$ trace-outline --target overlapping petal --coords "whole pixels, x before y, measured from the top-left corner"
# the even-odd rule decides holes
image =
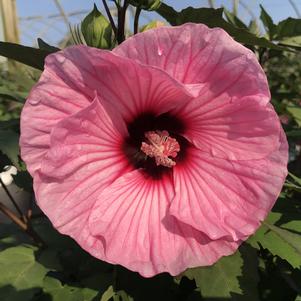
[[[156,114],[161,114],[170,110],[170,109],[191,99],[191,97],[180,83],[161,70],[152,67],[139,64],[132,60],[115,55],[111,52],[83,46],[77,46],[68,48],[60,54],[65,56],[64,66],[70,73],[75,69],[82,73],[82,78],[79,80],[84,89],[90,91],[97,91],[97,94],[102,98],[104,106],[114,107],[120,114],[124,120],[128,122],[141,113],[148,112],[152,112]]]
[[[90,235],[85,226],[92,207],[104,188],[109,185],[121,175],[131,169],[122,151],[122,143],[126,130],[119,117],[113,122],[97,98],[88,107],[73,115],[66,118],[58,123],[52,131],[50,141],[50,147],[41,164],[41,168],[34,178],[34,188],[38,204],[52,222],[60,231],[73,237],[78,240],[89,239],[84,235]]]
[[[194,100],[173,112],[186,122],[187,130],[184,136],[202,150],[211,153],[214,157],[236,160],[246,160],[263,158],[278,147],[279,125],[278,118],[273,109],[268,106],[270,95],[265,74],[251,51],[236,42],[222,29],[211,29],[201,24],[188,24],[178,27],[166,27],[157,29],[132,37],[116,48],[114,52],[122,56],[128,57],[144,64],[158,67],[165,71],[180,82],[185,83],[188,90],[197,96]]]
[[[71,76],[66,74],[61,77],[55,72],[58,67],[60,54],[56,55],[52,55],[46,58],[45,70],[42,75],[39,81],[31,91],[22,111],[21,120],[21,137],[20,141],[21,151],[21,156],[26,163],[29,171],[32,175],[40,168],[40,164],[42,159],[49,147],[49,136],[52,129],[59,121],[68,116],[75,113],[88,105],[92,100],[94,96],[93,91],[88,91],[82,92],[76,86],[81,83],[76,73]],[[71,77],[72,83],[67,80]]]
[[[282,129],[279,139],[280,147],[264,159],[247,161],[232,161],[215,158],[195,148],[189,148],[187,162],[174,166],[174,184],[176,193],[170,207],[169,212],[181,221],[208,235],[213,240],[222,238],[237,241],[253,234],[274,204],[280,192],[287,174],[288,146],[284,133]]]
[[[161,114],[180,104],[192,98],[179,83],[164,72],[155,68],[143,66],[131,60],[117,56],[110,52],[84,46],[75,46],[48,56],[46,60],[45,70],[38,84],[33,88],[22,113],[21,138],[22,157],[27,164],[29,171],[33,173],[40,168],[40,162],[49,147],[49,136],[52,128],[61,120],[83,108],[93,101],[96,92],[103,100],[103,105],[108,106],[107,111],[111,112],[113,107],[118,110],[122,118],[128,121],[136,117],[139,113],[150,112],[157,114]]]
[[[173,275],[177,275],[188,267],[210,265],[222,256],[230,254],[239,246],[240,242],[229,242],[222,240],[211,240],[204,234],[168,215],[168,208],[175,192],[170,174],[160,179],[153,179],[145,174],[140,170],[136,170],[121,177],[102,192],[94,206],[89,221],[89,226],[92,235],[101,241],[105,247],[105,251],[103,259],[112,263],[118,263],[147,277],[166,271]],[[92,254],[97,256],[96,249],[88,249]]]
[[[224,30],[217,28],[211,29],[202,24],[195,24],[189,23],[182,26],[174,27],[162,27],[155,29],[133,36],[117,47],[112,51],[121,56],[128,57],[134,60],[150,66],[155,66],[165,71],[180,82],[186,84],[189,91],[195,94],[202,94],[202,87],[209,84],[211,89],[214,89],[216,94],[227,89],[229,93],[234,94],[238,97],[242,95],[255,95],[260,94],[265,102],[269,101],[270,95],[266,77],[254,54],[249,50],[233,40]]]
[[[200,97],[195,99],[184,106],[173,111],[180,119],[185,120],[186,128],[184,136],[202,151],[209,153],[214,157],[232,160],[248,160],[264,158],[279,147],[279,140],[280,124],[279,119],[273,108],[270,104],[261,104],[261,97],[244,97],[230,101],[222,96],[220,98],[214,99],[210,102],[205,101]]]

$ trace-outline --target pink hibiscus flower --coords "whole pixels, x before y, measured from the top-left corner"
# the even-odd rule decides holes
[[[270,96],[266,77],[252,52],[236,42],[223,29],[210,29],[200,24],[188,24],[178,27],[164,27],[133,36],[111,52],[82,46],[70,47],[47,57],[44,71],[39,81],[32,90],[22,112],[21,129],[21,147],[22,155],[34,180],[34,188],[38,204],[59,231],[72,237],[86,250],[94,256],[114,264],[120,264],[147,277],[166,271],[175,276],[190,267],[211,265],[222,256],[232,254],[247,237],[255,232],[277,199],[287,173],[288,145],[278,118],[269,102]]]

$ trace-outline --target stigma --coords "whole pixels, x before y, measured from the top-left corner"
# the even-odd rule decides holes
[[[161,131],[149,131],[144,133],[147,142],[142,142],[141,151],[145,153],[148,157],[154,158],[157,166],[161,165],[167,167],[171,168],[176,165],[176,162],[171,158],[175,158],[180,150],[180,146],[176,139],[169,136],[169,133],[165,130]]]

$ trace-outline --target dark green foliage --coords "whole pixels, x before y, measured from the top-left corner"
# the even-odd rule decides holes
[[[239,42],[244,44],[255,52],[268,77],[272,96],[272,103],[280,116],[287,116],[289,120],[283,125],[290,145],[289,173],[281,194],[272,211],[257,232],[244,243],[234,255],[223,258],[212,266],[187,270],[175,278],[165,273],[149,279],[144,278],[122,267],[113,265],[97,260],[84,251],[70,238],[60,234],[52,227],[48,219],[39,212],[32,220],[33,227],[46,243],[46,247],[38,248],[28,236],[15,225],[0,224],[0,301],[106,301],[111,300],[134,301],[199,301],[203,300],[214,301],[234,300],[243,301],[288,301],[301,300],[301,151],[301,59],[299,49],[301,49],[301,20],[289,18],[276,25],[266,10],[261,6],[260,24],[254,20],[246,24],[236,15],[227,10],[206,8],[187,8],[179,12],[159,1],[139,1],[134,0],[130,3],[144,9],[154,9],[172,25],[178,25],[188,22],[204,23],[210,27],[222,27]],[[19,68],[17,73],[10,73],[0,75],[0,169],[9,164],[17,165],[19,172],[14,178],[16,185],[32,193],[32,179],[21,160],[18,147],[20,112],[30,89],[39,76],[39,71],[26,77]],[[39,49],[8,43],[0,42],[0,54],[43,71],[45,57],[58,49],[38,38]],[[94,6],[93,11],[83,20],[81,29],[88,45],[101,48],[110,48],[112,29],[107,21]],[[265,33],[259,32],[264,27]]]
[[[160,6],[162,4],[160,0],[129,0],[129,3],[134,6],[139,7],[142,9],[147,10],[157,10]]]
[[[7,58],[15,60],[19,62],[37,69],[42,70],[44,69],[44,61],[47,55],[49,55],[51,52],[47,50],[43,49],[38,49],[34,48],[6,42],[0,42],[0,55],[7,57]]]
[[[230,34],[237,41],[244,44],[254,46],[259,46],[267,48],[279,50],[283,50],[283,48],[277,45],[262,37],[258,37],[246,29],[242,27],[240,21],[240,28],[235,26],[231,23],[228,22],[223,19],[223,8],[218,9],[208,8],[195,8],[189,7],[185,9],[180,12],[175,11],[172,7],[162,3],[162,5],[157,9],[157,13],[158,13],[164,18],[172,25],[180,25],[189,22],[206,24],[209,27],[218,27],[222,28]]]

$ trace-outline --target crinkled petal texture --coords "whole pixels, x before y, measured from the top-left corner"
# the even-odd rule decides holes
[[[247,237],[254,233],[273,205],[280,192],[287,173],[288,145],[277,116],[269,102],[270,96],[265,75],[252,52],[237,43],[221,29],[210,29],[200,24],[187,24],[179,27],[166,27],[148,31],[130,38],[111,52],[82,46],[71,47],[47,57],[45,68],[40,80],[32,90],[22,113],[21,128],[21,153],[34,179],[34,187],[38,204],[59,231],[72,237],[86,250],[97,258],[116,264],[120,264],[147,277],[163,272],[175,275],[190,267],[211,265],[222,256],[232,254]],[[135,167],[125,151],[125,143],[131,134],[129,124],[143,113],[150,113],[157,117],[167,112],[184,125],[179,134],[186,142],[179,161],[160,177],[156,177],[142,168]]]
[[[215,95],[221,93],[226,90],[229,95],[235,94],[237,97],[258,94],[262,95],[262,101],[266,103],[270,100],[270,95],[266,77],[255,56],[252,52],[233,40],[225,31],[219,28],[211,29],[202,24],[188,23],[182,26],[172,27],[163,27],[138,34],[128,39],[113,50],[115,54],[130,58],[145,65],[157,67],[165,71],[180,82],[184,83],[188,89],[196,95],[204,93],[203,88],[208,93]]]
[[[118,107],[118,113],[128,122],[136,116],[137,112],[150,111],[156,114],[167,112],[178,103],[184,103],[191,98],[188,92],[180,88],[181,84],[161,70],[140,65],[131,60],[114,55],[108,51],[103,51],[83,46],[76,46],[46,57],[45,69],[39,81],[32,90],[22,112],[21,125],[21,154],[26,163],[31,174],[40,168],[40,163],[50,146],[50,133],[53,127],[61,120],[75,113],[89,105],[94,99],[96,94],[100,95],[103,100],[105,106],[111,104],[109,111],[115,111]]]

